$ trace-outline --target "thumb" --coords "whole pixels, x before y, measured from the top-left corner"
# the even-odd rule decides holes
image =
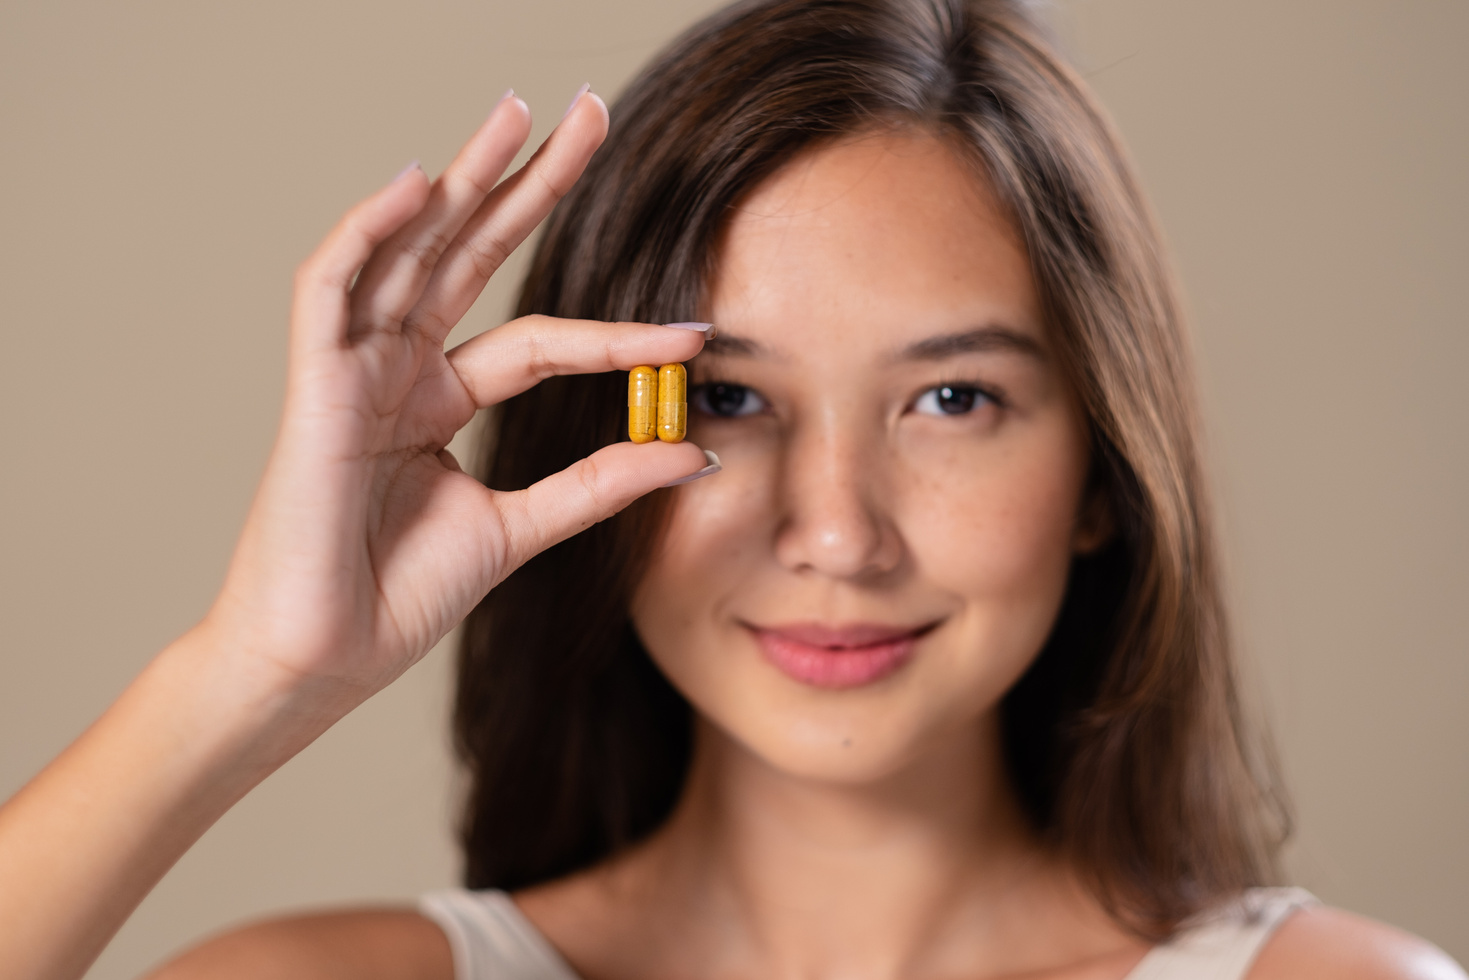
[[[496,500],[507,539],[505,575],[545,549],[617,513],[640,496],[660,487],[675,485],[715,473],[721,468],[717,456],[688,442],[639,445],[624,441],[608,446],[521,491],[496,493]]]

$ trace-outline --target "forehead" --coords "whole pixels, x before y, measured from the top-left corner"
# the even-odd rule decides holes
[[[749,194],[732,217],[723,237],[710,297],[714,321],[780,349],[796,338],[893,348],[942,330],[959,330],[995,321],[1042,341],[1036,292],[1024,247],[980,170],[935,136],[917,129],[869,134],[825,145],[801,155]]]

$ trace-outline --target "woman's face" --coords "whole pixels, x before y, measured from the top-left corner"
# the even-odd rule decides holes
[[[1084,422],[1049,344],[1024,247],[982,179],[931,135],[907,132],[854,138],[801,156],[748,197],[729,226],[709,301],[720,335],[690,365],[690,439],[720,455],[724,472],[678,489],[666,535],[634,597],[633,622],[652,656],[678,688],[715,727],[778,769],[818,778],[861,782],[894,773],[926,750],[980,726],[1038,652],[1058,612],[1072,555],[1090,543],[1077,523],[1089,463]]]

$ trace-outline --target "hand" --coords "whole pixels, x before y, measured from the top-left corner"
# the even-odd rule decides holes
[[[523,318],[444,352],[444,340],[499,265],[569,188],[607,132],[606,109],[595,96],[583,96],[523,170],[495,186],[529,132],[529,109],[517,98],[504,99],[439,180],[430,183],[416,166],[351,211],[299,271],[293,308],[287,395],[280,432],[219,598],[201,625],[162,651],[97,722],[0,809],[0,959],[7,977],[48,980],[76,979],[166,870],[231,805],[346,712],[396,677],[464,616],[485,592],[536,552],[611,514],[644,492],[701,470],[706,457],[692,444],[613,445],[519,493],[495,493],[463,473],[443,447],[475,412],[557,373],[603,371],[688,359],[703,346],[700,333],[657,326]]]
[[[551,374],[607,371],[689,359],[703,346],[702,334],[659,326],[523,317],[445,352],[444,340],[497,268],[570,188],[607,132],[607,109],[595,95],[584,95],[523,170],[495,186],[530,131],[529,110],[518,97],[505,98],[439,179],[430,183],[416,165],[352,210],[298,271],[293,305],[287,397],[278,439],[219,598],[202,627],[212,632],[212,646],[269,675],[268,683],[317,688],[339,713],[373,694],[417,660],[493,587],[532,555],[616,512],[640,495],[705,467],[703,452],[691,444],[614,444],[521,492],[494,492],[463,473],[444,446],[475,412],[526,389]]]

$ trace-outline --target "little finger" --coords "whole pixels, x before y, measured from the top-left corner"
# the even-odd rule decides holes
[[[427,181],[415,162],[398,175],[391,183],[351,209],[312,254],[297,268],[292,305],[292,346],[296,352],[343,345],[348,339],[350,285],[377,248],[421,210],[428,195]]]

